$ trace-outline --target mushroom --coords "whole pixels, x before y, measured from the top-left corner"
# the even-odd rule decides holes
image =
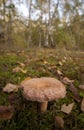
[[[26,99],[31,101],[35,101],[39,102],[39,109],[41,112],[45,112],[47,109],[48,101],[52,101],[57,99],[64,98],[66,93],[66,90],[64,85],[58,80],[54,78],[48,77],[44,77],[40,78],[34,78],[29,80],[25,80],[21,82],[20,87],[23,91],[23,95]]]

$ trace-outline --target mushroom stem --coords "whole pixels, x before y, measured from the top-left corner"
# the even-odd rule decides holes
[[[47,101],[39,103],[39,108],[40,112],[45,112],[47,110],[48,102],[49,101]]]

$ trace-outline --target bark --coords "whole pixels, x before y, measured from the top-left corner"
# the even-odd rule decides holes
[[[42,5],[43,7],[43,2],[41,0],[41,20],[40,21],[42,22],[40,22],[39,35],[39,48],[41,48],[42,44],[42,31],[41,33],[42,27],[42,25],[43,21],[42,23],[43,14]]]
[[[8,34],[8,43],[11,47],[12,37],[12,8],[10,6],[9,10],[9,17],[8,28],[8,32],[7,30]],[[10,0],[10,5],[12,4],[12,0]]]
[[[3,0],[3,5],[4,17],[3,15],[4,19],[4,40],[6,44],[7,42],[7,29],[5,17],[6,11],[6,4],[5,0]]]
[[[28,36],[28,42],[27,46],[29,49],[31,42],[31,12],[32,0],[29,0],[29,7],[28,11],[29,15],[28,22],[28,33],[29,31]]]

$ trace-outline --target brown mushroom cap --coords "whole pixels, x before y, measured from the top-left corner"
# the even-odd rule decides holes
[[[65,86],[58,80],[54,78],[47,77],[44,77],[40,78],[34,78],[29,80],[25,80],[20,84],[20,88],[24,89],[23,90],[23,93],[24,97],[28,100],[42,102],[47,101],[51,101],[56,99],[63,98],[65,97],[66,91]]]

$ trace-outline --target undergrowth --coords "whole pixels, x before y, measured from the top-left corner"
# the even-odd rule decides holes
[[[35,53],[35,49],[34,51],[24,52],[0,52],[0,105],[10,105],[10,103],[8,99],[9,94],[4,93],[2,90],[4,86],[8,83],[18,84],[27,77],[32,77],[30,78],[37,77],[50,77],[59,78],[56,74],[56,70],[58,69],[62,72],[64,76],[69,78],[75,81],[74,84],[78,89],[79,84],[84,84],[84,58],[84,54],[80,53],[79,57],[76,57],[76,53],[72,53],[68,52],[67,54],[62,52],[60,54],[60,51],[56,52],[56,50],[41,50]],[[67,89],[67,94],[65,98],[61,100],[52,102],[49,102],[48,109],[44,114],[39,117],[39,115],[37,111],[37,103],[35,102],[29,102],[29,101],[25,103],[25,101],[21,102],[22,100],[20,95],[19,97],[17,92],[16,95],[18,100],[14,102],[16,110],[12,119],[8,120],[0,120],[0,130],[54,130],[56,129],[54,125],[54,118],[56,115],[61,116],[64,120],[65,124],[63,129],[66,130],[83,130],[84,128],[84,115],[80,107],[80,103],[76,102],[72,97],[73,97],[73,93]],[[74,107],[70,114],[66,114],[60,111],[61,105],[65,103],[67,104],[71,103],[74,102]],[[15,73],[13,73],[12,69],[18,66],[19,66],[18,62],[24,63],[25,65],[24,69],[28,71],[25,73],[21,72]],[[84,95],[84,93],[80,91],[79,90],[80,98],[81,99],[82,99]]]

